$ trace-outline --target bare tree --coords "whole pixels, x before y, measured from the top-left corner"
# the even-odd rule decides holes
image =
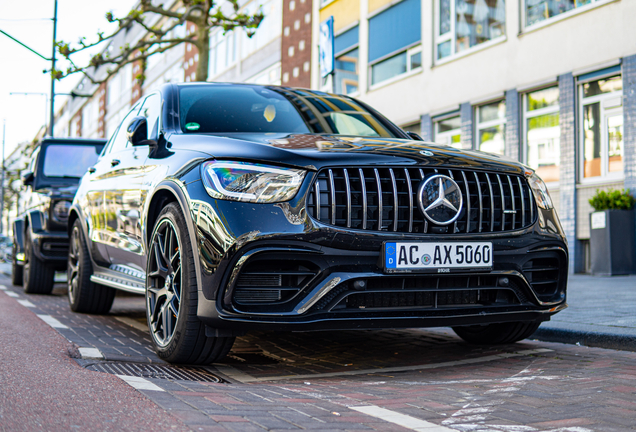
[[[222,28],[225,32],[240,28],[245,29],[248,37],[252,37],[264,16],[260,10],[252,14],[239,11],[239,0],[228,0],[221,6],[214,0],[180,0],[171,8],[167,8],[162,4],[153,4],[152,0],[140,0],[139,5],[122,18],[117,18],[110,12],[105,15],[109,22],[118,24],[118,28],[110,34],[98,33],[96,42],[88,42],[84,36],[75,46],[60,40],[57,44],[60,54],[69,61],[69,67],[65,70],[53,70],[52,74],[57,80],[73,74],[82,73],[95,85],[107,81],[109,77],[115,74],[124,66],[135,61],[144,61],[150,56],[162,53],[181,44],[191,43],[198,49],[199,59],[196,71],[195,81],[205,81],[208,77],[209,35],[212,28]],[[147,34],[134,44],[129,44],[110,50],[106,49],[93,56],[86,66],[77,65],[72,58],[74,54],[93,48],[101,44],[111,42],[120,34],[125,32],[135,25],[141,26]],[[186,36],[177,36],[177,29],[189,22],[195,25],[193,34],[182,33]],[[100,70],[103,66],[107,67],[105,75],[98,77],[94,76],[94,71]],[[143,75],[136,78],[143,81]]]

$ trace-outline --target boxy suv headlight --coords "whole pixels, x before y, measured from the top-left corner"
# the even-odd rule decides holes
[[[543,181],[536,173],[532,172],[532,174],[528,176],[528,181],[534,195],[537,205],[541,208],[548,210],[553,208],[553,204],[545,183]]]
[[[259,203],[272,203],[288,201],[294,197],[298,190],[306,173],[304,170],[277,167],[241,162],[219,161],[212,161],[202,164],[202,175],[203,183],[209,195],[214,198],[220,199]]]
[[[71,201],[62,200],[64,201],[58,201],[53,207],[52,212],[52,216],[55,221],[59,223],[67,223],[70,209],[71,205]]]

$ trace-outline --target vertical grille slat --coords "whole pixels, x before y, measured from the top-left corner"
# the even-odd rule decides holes
[[[378,218],[378,226],[377,230],[380,231],[382,230],[383,220],[382,221],[383,214],[383,210],[382,189],[381,182],[379,174],[378,169],[374,169],[374,172],[377,186],[377,190],[378,196],[377,195],[378,207],[378,212],[377,210]]]
[[[478,191],[479,211],[479,213],[478,232],[482,232],[483,207],[483,203],[482,202],[483,198],[482,193],[480,181],[478,176],[476,172],[473,172],[474,175]]]
[[[366,188],[366,180],[364,176],[363,170],[360,168],[358,169],[361,183],[362,199],[362,229],[366,231],[367,223],[367,208],[368,202]]]
[[[534,222],[536,204],[524,175],[477,171],[470,169],[447,168],[443,169],[410,167],[331,167],[319,172],[307,195],[307,214],[319,222],[346,228],[401,233],[436,234],[460,234],[501,232],[526,228]],[[430,222],[423,214],[418,203],[419,185],[429,177],[436,174],[446,175],[455,181],[462,195],[463,206],[460,217],[450,225],[440,225]]]
[[[391,181],[393,197],[393,231],[396,232],[398,228],[398,194],[395,176],[393,169],[389,169],[389,172]]]
[[[510,192],[512,207],[513,212],[512,223],[512,229],[515,229],[516,221],[516,211],[515,198],[515,194],[513,188],[512,181],[510,177],[511,176],[507,176],[508,182],[510,188]]]
[[[348,172],[346,168],[343,171],[344,178],[345,182],[346,199],[347,207],[347,228],[351,228],[351,187]]]
[[[336,216],[336,209],[335,188],[333,172],[330,168],[328,171],[329,180],[330,194],[330,198],[331,204],[330,202],[331,212],[331,224],[335,226]]]
[[[501,231],[505,230],[506,219],[506,215],[505,210],[506,212],[505,199],[505,195],[500,176],[498,173],[497,175],[496,175],[500,190],[501,198]]]
[[[490,227],[489,231],[492,232],[494,231],[494,216],[495,212],[494,205],[494,200],[492,184],[489,177],[488,173],[486,173],[485,176],[488,184],[490,201]]]
[[[406,182],[408,190],[409,208],[409,213],[408,232],[411,233],[413,229],[413,194],[411,180],[408,169],[406,167],[404,170]]]

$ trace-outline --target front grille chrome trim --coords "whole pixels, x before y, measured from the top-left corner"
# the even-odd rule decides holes
[[[438,235],[505,232],[526,229],[533,223],[536,216],[534,199],[527,199],[533,196],[529,184],[523,175],[513,173],[489,172],[470,169],[450,168],[443,169],[396,166],[348,166],[344,167],[327,167],[319,171],[307,195],[307,215],[317,221],[346,229],[398,233],[432,234]],[[420,200],[420,186],[425,179],[439,172],[453,179],[462,195],[464,204],[460,215],[451,225],[445,226],[432,223],[423,216]]]

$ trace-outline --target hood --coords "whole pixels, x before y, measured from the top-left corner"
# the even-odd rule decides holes
[[[437,144],[393,138],[362,137],[319,134],[238,133],[221,135],[205,134],[174,134],[168,138],[175,148],[187,149],[204,153],[214,158],[253,161],[265,161],[310,169],[319,169],[325,166],[392,165],[441,166],[467,169],[481,169],[493,171],[522,174],[525,170],[523,165],[506,157],[483,152],[462,150]]]

